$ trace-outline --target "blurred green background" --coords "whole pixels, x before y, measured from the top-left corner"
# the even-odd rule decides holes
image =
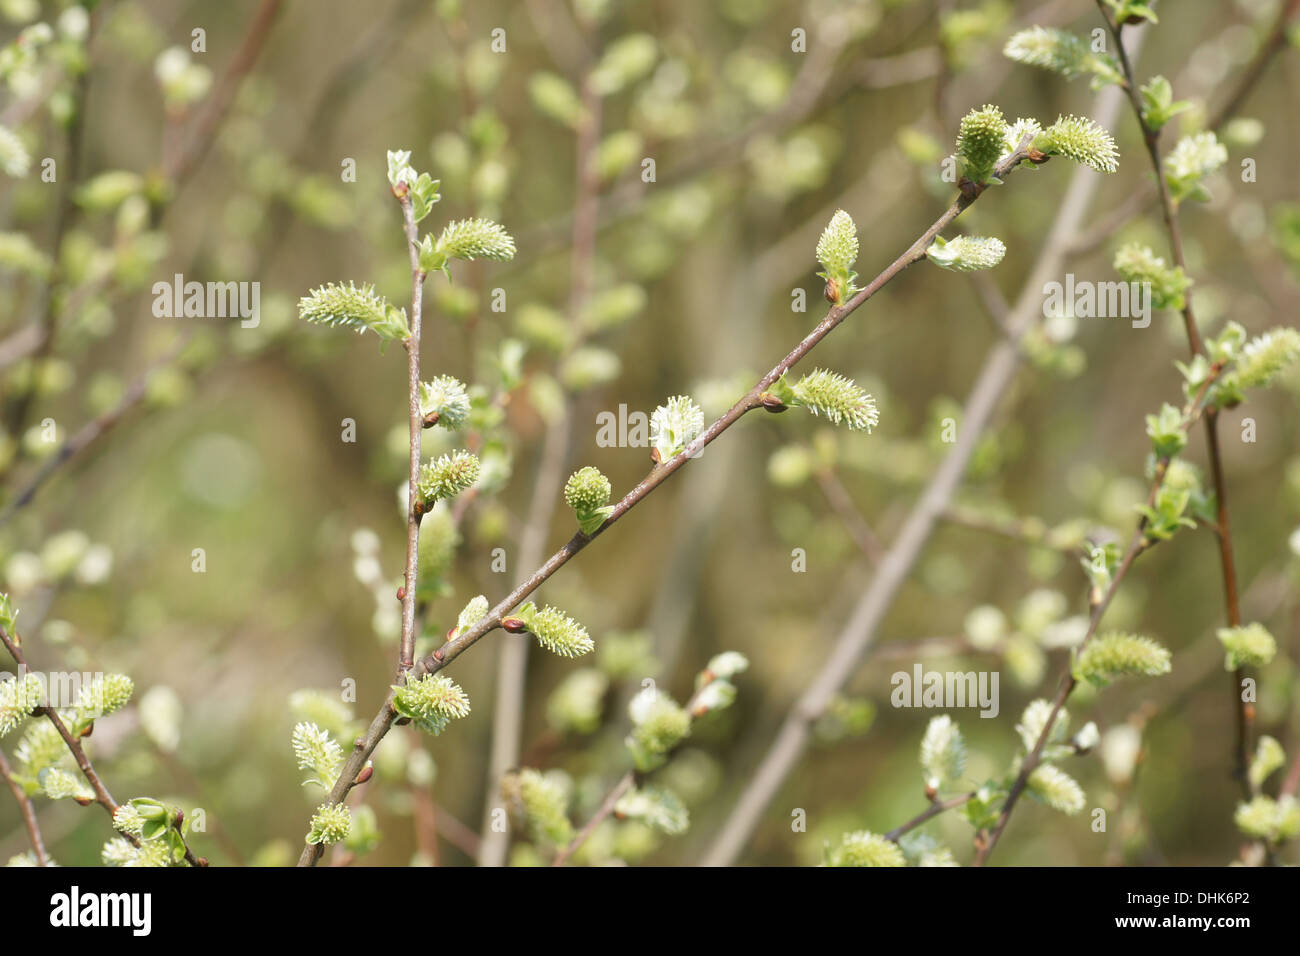
[[[286,2],[194,174],[169,183],[166,151],[203,116],[262,4],[117,1],[96,9],[85,85],[53,68],[55,92],[20,128],[33,168],[1,182],[0,337],[41,315],[46,272],[21,262],[20,234],[46,256],[64,203],[54,343],[4,368],[3,482],[10,501],[54,447],[31,431],[52,417],[62,439],[102,412],[179,337],[193,336],[117,426],[59,471],[0,531],[0,564],[34,667],[125,671],[138,689],[169,687],[184,708],[175,752],[151,744],[135,707],[97,727],[90,751],[117,799],[149,793],[208,811],[209,828],[192,842],[214,862],[293,863],[317,795],[301,787],[290,747],[294,691],[357,682],[356,719],[368,722],[392,678],[404,538],[405,366],[402,349],[296,320],[295,300],[326,281],[371,282],[394,303],[409,304],[410,279],[399,211],[385,180],[385,150],[405,148],[443,187],[426,229],[465,215],[497,218],[517,239],[516,261],[453,266],[451,283],[433,276],[426,302],[423,368],[492,387],[505,340],[529,346],[499,432],[513,469],[500,491],[473,502],[456,537],[430,524],[441,591],[428,609],[427,645],[476,593],[497,601],[529,570],[516,563],[549,415],[570,410],[563,472],[594,463],[625,493],[647,470],[647,449],[597,447],[597,413],[651,410],[669,395],[691,393],[712,419],[811,329],[823,310],[813,246],[837,207],[857,220],[864,280],[904,251],[952,199],[940,170],[963,112],[986,102],[1043,121],[1092,109],[1088,86],[1007,61],[1005,38],[1034,22],[1087,32],[1101,25],[1092,3],[724,0],[457,2]],[[677,839],[627,834],[624,858],[666,865],[698,860],[794,699],[818,669],[874,570],[825,491],[840,486],[873,536],[887,544],[948,446],[942,439],[998,334],[984,303],[1018,297],[1073,169],[1061,160],[994,190],[960,219],[957,232],[1000,236],[1009,251],[987,282],[916,264],[847,321],[807,362],[853,376],[876,396],[882,423],[869,437],[799,413],[748,416],[539,592],[625,652],[647,647],[656,662],[631,669],[685,700],[694,673],[724,648],[750,656],[736,706],[698,729],[665,775],[692,804],[692,829]],[[1019,743],[1013,727],[1029,700],[1054,693],[1087,588],[1074,557],[946,522],[923,552],[837,713],[766,814],[742,863],[813,864],[846,829],[889,830],[925,807],[916,749],[931,712],[889,707],[889,674],[913,667],[1001,672],[999,718],[960,712],[973,784],[1004,769]],[[1224,610],[1213,533],[1199,528],[1144,556],[1107,615],[1107,626],[1150,633],[1174,651],[1173,675],[1071,700],[1074,725],[1143,723],[1145,755],[1136,776],[1093,755],[1068,764],[1095,805],[1113,812],[1107,834],[1033,803],[1020,805],[996,860],[1002,864],[1223,863],[1237,856],[1231,682],[1214,635]],[[1173,361],[1187,350],[1177,315],[1158,312],[1148,330],[1110,319],[1056,320],[1031,336],[1029,354],[964,480],[957,503],[980,516],[1038,518],[1065,543],[1096,527],[1127,538],[1144,491],[1145,414],[1182,395]],[[1300,220],[1295,184],[1299,63],[1293,46],[1277,56],[1224,136],[1231,158],[1182,217],[1198,316],[1208,331],[1231,317],[1253,332],[1297,323]],[[1300,378],[1221,416],[1244,614],[1271,627],[1283,651],[1261,679],[1257,724],[1296,754],[1300,556]],[[494,632],[450,669],[475,709],[437,740],[394,733],[376,781],[356,793],[375,809],[384,836],[366,864],[468,863],[464,839],[428,843],[428,809],[449,829],[481,826],[499,647],[520,638]],[[1168,76],[1193,128],[1247,65],[1279,4],[1181,0],[1148,33],[1137,72]],[[522,746],[529,765],[570,773],[579,823],[626,767],[624,697],[636,679],[613,683],[597,733],[563,733],[548,725],[547,698],[579,663],[530,654]],[[574,262],[576,116],[585,51],[620,50],[602,81],[596,253]],[[180,272],[189,280],[260,281],[261,325],[153,316],[150,285]],[[42,826],[60,863],[94,863],[111,832],[102,812],[36,798]],[[1132,115],[1116,124],[1121,168],[1102,183],[1087,221],[1097,226],[1151,181]],[[1150,208],[1067,262],[1079,279],[1111,280],[1114,248],[1136,237],[1167,253],[1157,213]],[[57,22],[65,4],[0,2],[8,44],[29,21]],[[142,226],[126,202],[81,190],[109,171],[133,172]],[[0,859],[27,846],[14,802],[0,798]],[[929,827],[968,862],[972,829],[950,813]],[[573,533],[561,502],[545,536],[547,555]],[[570,305],[574,273],[590,284],[582,326]],[[59,183],[39,179],[44,156],[59,159]],[[807,810],[807,833],[791,833],[792,809]],[[1256,160],[1257,182],[1241,182],[1242,159]],[[189,52],[194,28],[206,30],[206,52]],[[807,31],[807,53],[791,51],[794,29]],[[807,312],[791,311],[793,289],[806,290]],[[792,549],[805,549],[807,571],[792,572]],[[6,106],[32,93],[11,80]],[[492,571],[494,548],[505,548],[507,572]],[[1204,462],[1200,428],[1188,458]],[[453,446],[430,433],[429,453]]]

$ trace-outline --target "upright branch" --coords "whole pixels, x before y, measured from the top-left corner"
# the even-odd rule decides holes
[[[410,333],[402,342],[408,358],[409,453],[406,557],[402,603],[401,635],[398,668],[400,680],[413,665],[416,634],[416,593],[417,587],[419,535],[422,513],[418,492],[422,439],[425,423],[420,401],[420,355],[423,291],[426,275],[420,264],[418,227],[408,185],[405,181],[400,181],[391,188],[401,204],[404,234],[407,240],[412,280],[412,293],[409,328]]]
[[[1124,88],[1142,133],[1144,143],[1155,176],[1162,217],[1167,229],[1174,267],[1186,274],[1186,263],[1177,206],[1159,147],[1161,129],[1169,114],[1168,108],[1162,111],[1154,89],[1156,81],[1140,91],[1121,37],[1123,25],[1117,22],[1102,0],[1097,0],[1098,9],[1117,47]],[[1240,605],[1224,467],[1218,433],[1218,408],[1210,407],[1204,416],[1208,455],[1216,502],[1216,519],[1213,529],[1218,546],[1228,627],[1235,628],[1241,626]],[[1244,698],[1241,690],[1244,671],[1238,667],[1231,674],[1236,727],[1234,773],[1247,799],[1255,794],[1247,772],[1255,709]],[[1189,290],[1183,296],[1180,311],[1192,356],[1205,355],[1206,351],[1194,314]],[[1261,50],[1254,63],[1263,64],[1273,52],[1273,42],[1269,41]],[[1286,11],[1278,23],[1285,22]],[[1249,71],[1245,79],[1254,80]]]
[[[1088,627],[1076,653],[1080,655],[1096,635],[1102,620],[1120,586],[1127,577],[1137,557],[1171,534],[1182,520],[1181,511],[1171,517],[1162,506],[1162,495],[1174,454],[1167,453],[1157,456],[1153,478],[1142,515],[1118,564],[1113,571],[1106,569],[1105,575],[1109,582],[1104,590],[1094,589]],[[1035,743],[1023,761],[992,829],[977,835],[974,866],[984,866],[1001,838],[1016,804],[1042,760],[1043,752],[1067,700],[1081,680],[1072,667],[1063,680]],[[1185,407],[1173,431],[1185,441],[1188,430],[1206,412],[1206,400],[1224,370],[1224,363],[1214,363]]]

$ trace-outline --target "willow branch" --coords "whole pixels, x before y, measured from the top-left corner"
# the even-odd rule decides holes
[[[19,807],[33,850],[38,865],[43,867],[50,865],[50,859],[45,847],[33,804],[23,788],[14,778],[12,769],[3,752],[0,750],[0,775],[9,787]]]
[[[619,800],[636,782],[636,771],[628,771],[620,779],[607,795],[599,808],[589,821],[564,849],[559,852],[551,864],[554,868],[564,866],[572,855],[579,849],[599,826],[613,811]]]
[[[973,792],[952,797],[945,800],[933,800],[928,808],[910,820],[884,834],[885,839],[895,842],[903,835],[942,813],[963,805],[976,796]]]
[[[827,467],[815,470],[815,478],[827,501],[838,516],[855,543],[873,566],[879,566],[884,554],[884,549],[875,533],[857,507],[833,468]]]
[[[1168,232],[1174,264],[1185,272],[1186,264],[1177,208],[1173,201],[1163,167],[1158,144],[1159,132],[1146,120],[1136,85],[1136,78],[1120,38],[1122,27],[1114,22],[1102,0],[1098,0],[1098,9],[1118,47],[1121,67],[1125,78],[1125,88],[1142,133],[1155,175],[1162,214]],[[1217,511],[1215,533],[1217,537],[1228,625],[1233,628],[1241,624],[1236,568],[1232,542],[1225,475],[1217,429],[1217,412],[1210,409],[1205,416],[1208,456],[1215,490]],[[1234,774],[1248,799],[1255,794],[1247,772],[1254,709],[1242,697],[1240,690],[1244,672],[1241,667],[1232,672],[1232,692],[1235,703],[1236,737]],[[1192,309],[1192,294],[1188,291],[1181,311],[1192,355],[1206,354]],[[1245,90],[1257,80],[1266,62],[1276,50],[1271,42],[1266,42],[1245,77]],[[1235,109],[1245,95],[1241,94],[1228,102],[1227,111]],[[1284,25],[1287,13],[1285,9],[1278,23]]]
[[[115,814],[120,805],[114,800],[85,751],[79,739],[73,736],[55,708],[43,705],[33,710],[33,715],[46,717],[51,723],[64,741],[82,774],[94,793],[94,801],[104,807],[111,817]],[[0,641],[19,667],[21,672],[30,672],[29,667],[21,648],[17,635],[11,635],[0,626]],[[186,861],[192,866],[206,866],[207,862],[195,856],[182,836]]]
[[[977,835],[977,852],[973,865],[984,866],[1005,830],[1016,804],[1028,784],[1029,778],[1038,767],[1048,738],[1064,705],[1079,681],[1072,672],[1067,672],[1053,702],[1053,707],[1032,749],[1023,762],[992,830]],[[1127,577],[1137,557],[1155,545],[1146,535],[1147,521],[1145,516],[1140,520],[1105,592],[1092,607],[1087,631],[1078,646],[1080,650],[1094,637],[1104,616],[1120,586]],[[1185,436],[1192,426],[1205,412],[1204,402],[1210,387],[1218,378],[1223,369],[1223,363],[1215,363],[1195,395],[1185,408],[1181,431]],[[1157,459],[1153,480],[1146,500],[1147,509],[1152,508],[1164,483],[1171,457],[1163,456]]]
[[[411,200],[404,183],[393,189],[400,202],[410,261],[412,288],[410,323],[410,336],[402,341],[408,357],[409,465],[408,478],[406,563],[402,596],[402,617],[398,672],[399,682],[413,665],[416,636],[416,602],[419,534],[422,512],[419,508],[418,486],[424,419],[420,406],[420,353],[423,289],[426,275],[420,265],[418,229]]]
[[[500,627],[501,620],[592,541],[603,534],[686,463],[749,412],[762,407],[761,396],[849,316],[910,265],[922,259],[932,240],[989,188],[980,183],[959,196],[919,238],[848,301],[830,309],[818,325],[740,399],[675,456],[655,465],[643,479],[615,505],[607,522],[589,536],[579,532],[518,585],[477,623],[420,661],[414,671],[417,677],[441,670],[488,633]],[[329,797],[331,803],[340,803],[355,784],[355,778],[396,719],[391,691],[363,737],[357,739]],[[994,178],[1005,179],[1018,163],[1027,158],[1027,143],[1022,143],[993,172]],[[320,846],[306,846],[298,865],[312,866],[320,856]]]
[[[1281,9],[1251,61],[1239,77],[1221,106],[1212,112],[1206,124],[1207,129],[1217,132],[1237,114],[1262,77],[1273,58],[1285,48],[1288,24],[1300,13],[1300,0],[1289,0]],[[1077,254],[1091,252],[1110,239],[1122,225],[1154,204],[1158,197],[1154,190],[1143,188],[1130,193],[1119,205],[1097,220],[1093,227],[1078,234],[1071,243],[1070,252]]]

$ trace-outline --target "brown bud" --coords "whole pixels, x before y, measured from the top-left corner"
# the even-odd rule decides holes
[[[962,178],[959,182],[959,190],[962,196],[967,199],[974,199],[979,193],[978,185],[966,178]]]
[[[72,799],[81,806],[88,806],[94,802],[93,798],[79,797],[79,796]]]
[[[824,290],[824,296],[827,301],[832,304],[839,304],[841,300],[842,296],[838,281],[833,278],[829,278],[826,283]]]
[[[173,823],[174,827],[179,830],[182,827],[185,817],[183,810],[178,808]]]
[[[521,633],[527,631],[527,624],[523,620],[518,618],[509,617],[502,620],[501,627],[508,632],[513,633]]]
[[[203,868],[207,868],[209,865],[209,861],[204,857],[197,857],[196,861],[199,867]]]
[[[94,728],[94,723],[92,722],[79,732],[78,737],[83,738],[89,737],[92,735]]]
[[[396,597],[399,602],[404,602],[406,591],[405,586],[398,586],[396,593]]]
[[[411,724],[411,719],[407,717],[399,717],[394,723],[398,726],[405,726]]]
[[[768,411],[772,413],[781,413],[787,410],[788,406],[773,394],[765,391],[760,396],[759,400],[762,406]]]
[[[423,421],[423,427],[427,429],[436,426],[440,417],[438,411],[433,411],[424,416]]]
[[[1036,148],[1030,147],[1027,151],[1027,158],[1032,162],[1036,164],[1041,164],[1047,162],[1050,158],[1049,156]]]
[[[925,792],[926,799],[932,802],[936,800],[938,796],[938,792],[936,788],[933,784],[927,783],[924,793]]]
[[[429,507],[423,499],[417,499],[412,507],[413,514],[418,518],[431,509]]]
[[[366,766],[358,773],[355,779],[355,784],[360,785],[365,783],[370,780],[373,775],[373,766]]]
[[[1246,702],[1243,707],[1243,714],[1247,722],[1254,722],[1256,715],[1256,705],[1252,702]]]
[[[651,450],[650,455],[651,460],[656,464],[661,463],[661,455],[659,449],[656,447]]]

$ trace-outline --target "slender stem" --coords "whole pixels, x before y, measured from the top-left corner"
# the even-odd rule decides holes
[[[408,357],[408,373],[409,451],[406,560],[402,601],[402,619],[398,674],[401,681],[413,665],[416,636],[416,601],[419,534],[422,514],[417,493],[424,422],[420,406],[420,355],[423,289],[426,276],[419,263],[419,231],[409,195],[404,184],[397,191],[409,253],[412,282],[412,297],[409,324],[411,335],[402,342]]]
[[[1168,231],[1174,264],[1186,272],[1183,243],[1177,208],[1173,201],[1163,169],[1158,143],[1159,131],[1151,127],[1144,114],[1137,89],[1135,76],[1121,40],[1121,26],[1115,23],[1102,0],[1097,0],[1098,9],[1118,47],[1127,92],[1143,136],[1155,175],[1162,214]],[[1216,528],[1228,625],[1233,628],[1240,625],[1239,598],[1234,555],[1231,538],[1225,474],[1217,431],[1217,414],[1211,411],[1205,415],[1208,454],[1217,503]],[[1253,707],[1241,695],[1242,668],[1237,668],[1232,675],[1236,725],[1234,774],[1248,799],[1254,794],[1246,772],[1253,724]],[[1192,309],[1192,295],[1188,291],[1181,311],[1192,355],[1204,355],[1205,351]],[[1248,90],[1273,54],[1273,41],[1269,41],[1261,48],[1238,89]],[[1293,2],[1278,23],[1282,24],[1297,5]],[[1228,102],[1225,111],[1235,109],[1239,103],[1239,99]]]
[[[890,841],[897,842],[901,836],[921,825],[939,814],[963,805],[974,797],[976,793],[972,792],[952,797],[945,800],[933,800],[928,808],[907,822],[885,833],[884,837]]]
[[[599,826],[613,811],[619,800],[634,784],[636,780],[635,771],[627,771],[610,791],[597,811],[566,847],[557,854],[551,865],[555,867],[564,866],[572,855],[579,849]]]
[[[558,867],[563,865],[582,845],[602,822],[613,812],[618,801],[628,790],[639,783],[643,775],[635,769],[624,774],[609,792],[592,818],[565,848],[556,857],[552,862],[552,866]],[[692,722],[709,711],[699,709],[701,698],[712,681],[711,677],[709,682],[701,684],[685,705],[684,710],[692,716]],[[664,753],[665,759],[670,753]]]
[[[18,804],[33,850],[38,865],[43,867],[50,865],[50,859],[46,850],[32,802],[21,785],[14,778],[12,769],[3,752],[0,750],[0,777],[4,778]]]
[[[534,571],[477,623],[418,663],[416,673],[433,673],[442,669],[486,634],[498,628],[503,618],[573,557],[612,526],[668,478],[747,413],[762,406],[760,396],[848,317],[907,267],[925,256],[925,251],[936,236],[982,195],[988,185],[976,185],[953,201],[946,211],[909,247],[848,301],[832,308],[817,326],[723,415],[704,430],[677,455],[653,467],[648,475],[618,502],[604,525],[589,536],[578,533]],[[363,738],[357,740],[328,799],[332,803],[340,803],[355,784],[355,778],[387,732],[395,717],[391,692]],[[1024,143],[1001,162],[992,175],[1003,181],[1028,154]],[[306,846],[298,864],[312,866],[320,856],[320,846]]]
[[[1216,497],[1216,526],[1214,530],[1219,547],[1228,627],[1237,627],[1241,624],[1240,601],[1232,539],[1226,486],[1218,433],[1218,416],[1212,412],[1206,416],[1205,424],[1210,463]],[[1258,791],[1251,783],[1248,772],[1249,756],[1254,720],[1254,708],[1242,698],[1243,668],[1237,667],[1231,674],[1236,733],[1234,774],[1248,800]]]

